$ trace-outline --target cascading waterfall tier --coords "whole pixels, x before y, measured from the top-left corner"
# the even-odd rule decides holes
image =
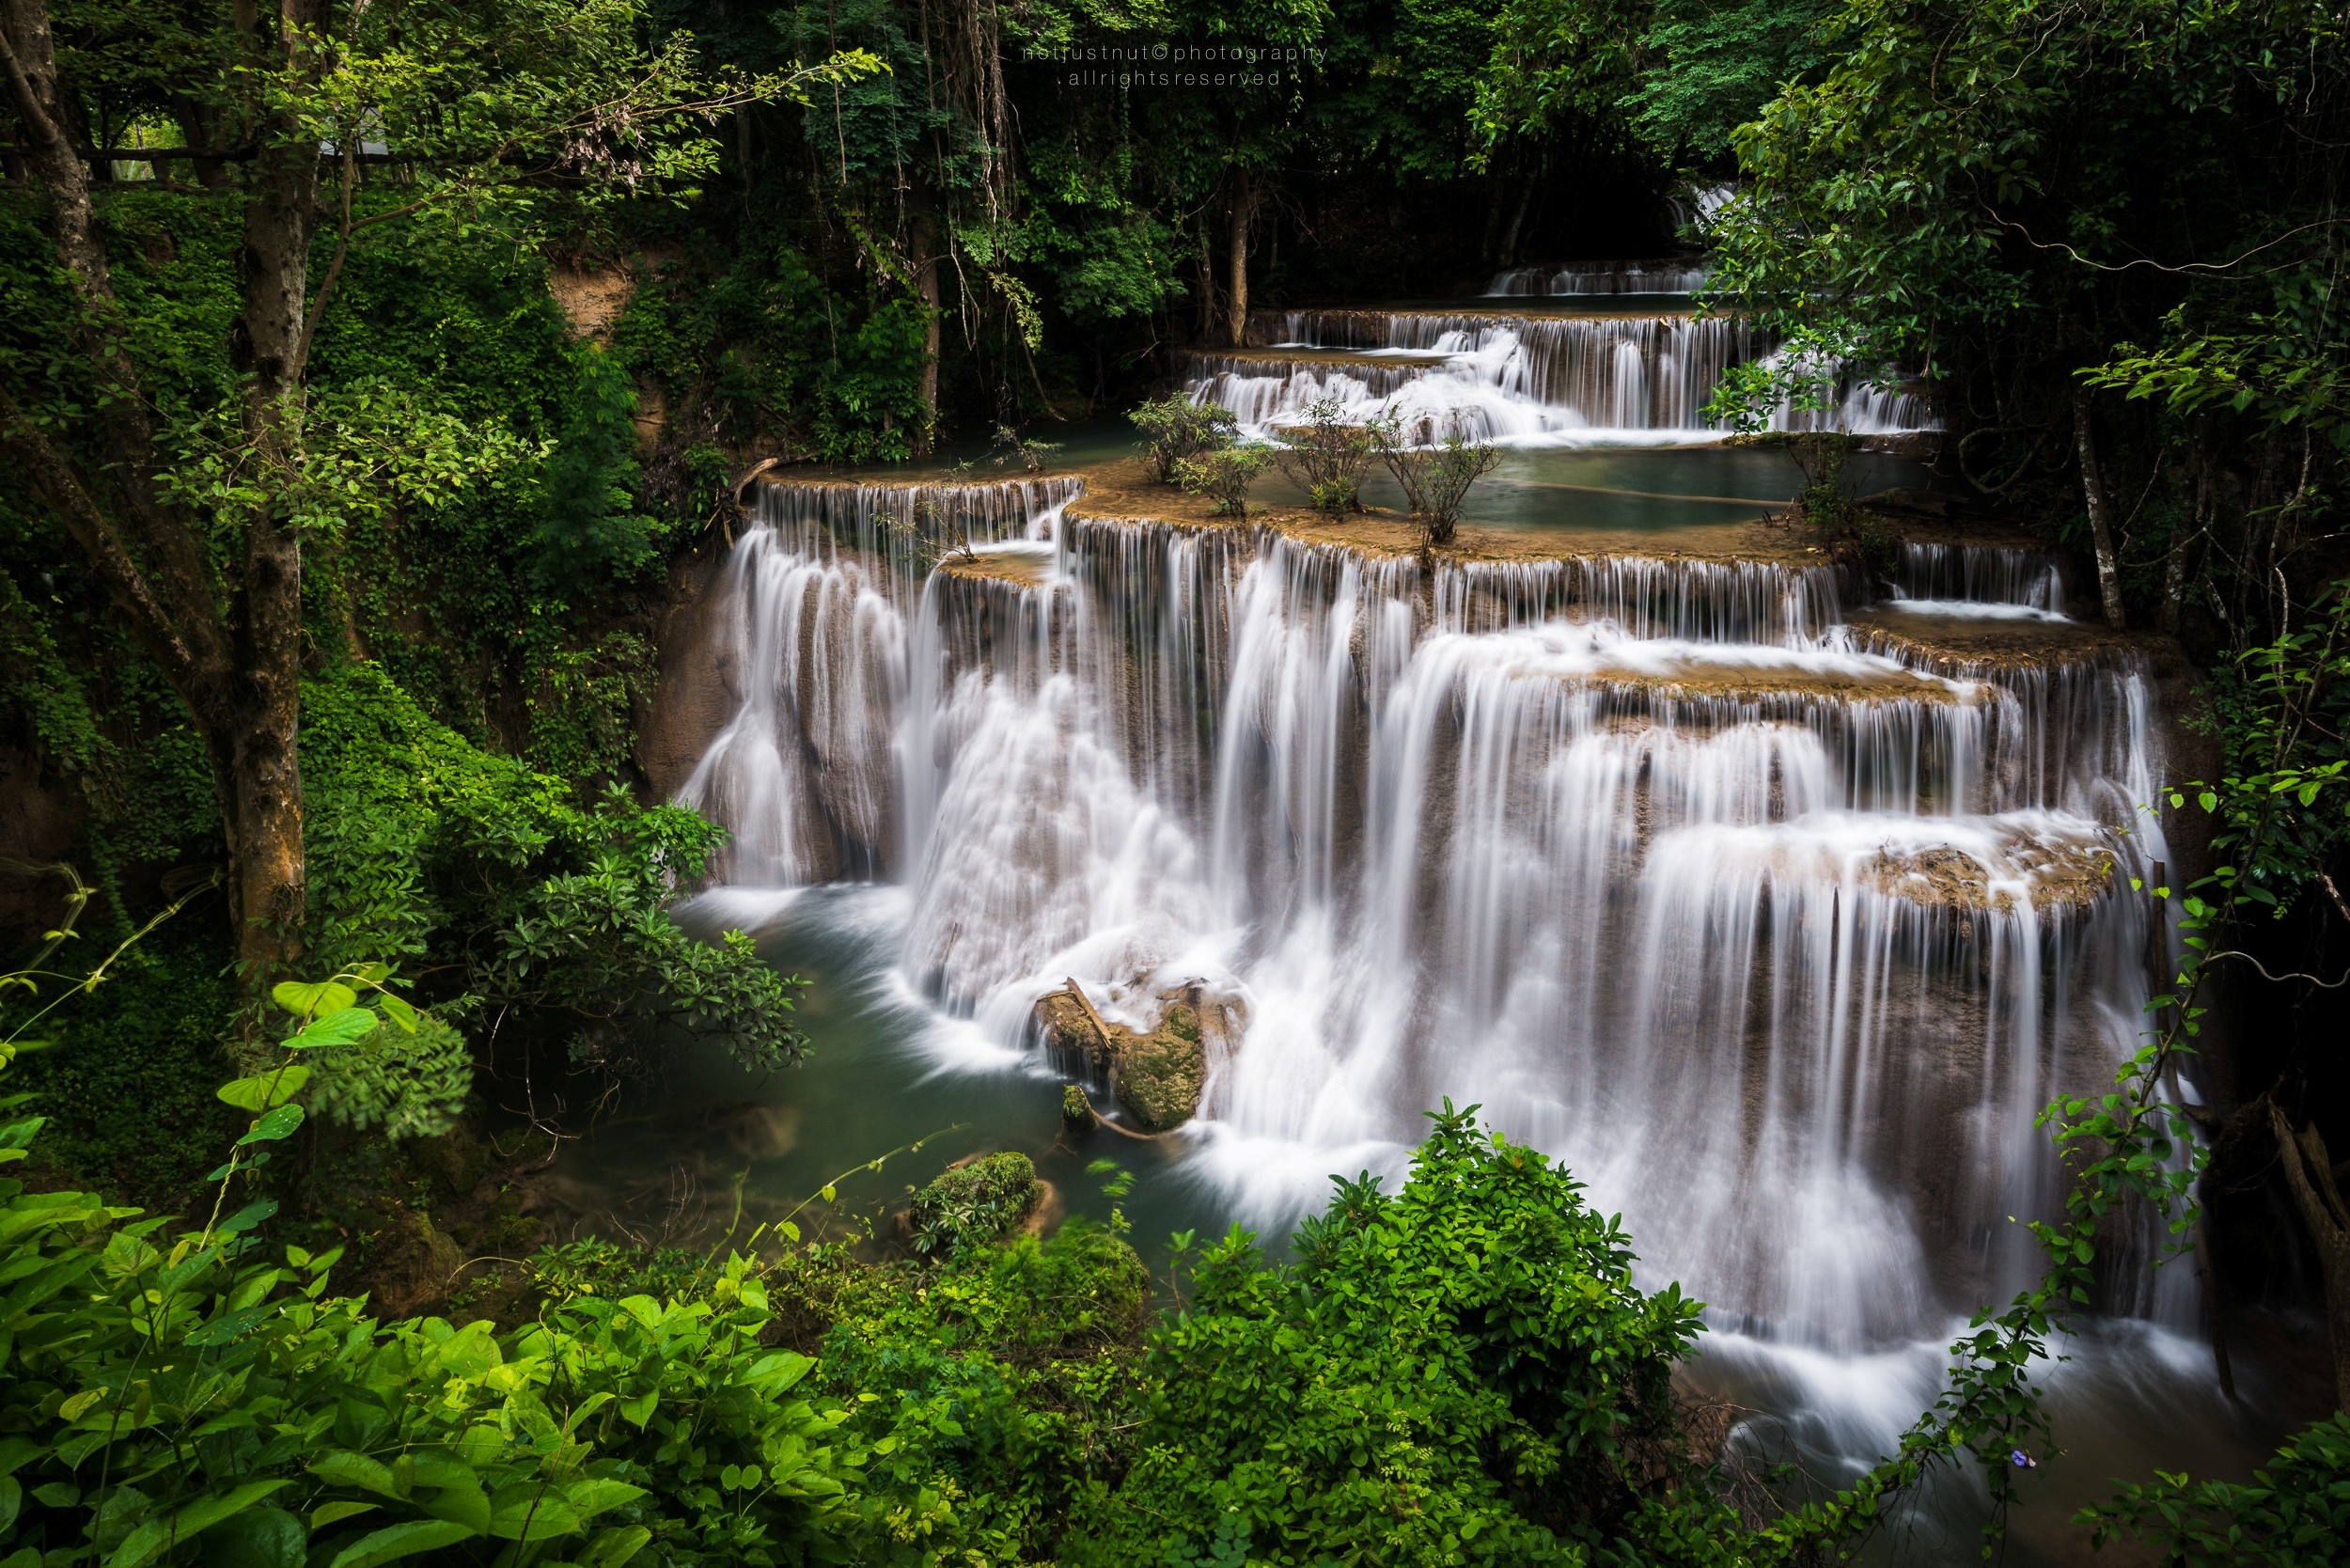
[[[1010,1047],[1035,1043],[1038,1001],[1073,977],[1103,1018],[1146,1032],[1174,995],[1215,996],[1235,1028],[1211,1043],[1190,1157],[1247,1215],[1275,1223],[1318,1202],[1328,1171],[1398,1170],[1424,1110],[1447,1095],[1562,1158],[1631,1229],[1653,1277],[1681,1278],[1725,1326],[1843,1354],[1938,1334],[1948,1313],[2027,1277],[2032,1262],[2006,1215],[2045,1212],[2056,1179],[2032,1116],[2053,1091],[2101,1084],[2136,1038],[2151,914],[2125,881],[2161,855],[2158,757],[2139,656],[2110,639],[2069,655],[2054,620],[2060,585],[2026,555],[1902,553],[1884,604],[1831,565],[1611,557],[1427,563],[1251,528],[1087,518],[1058,491],[940,494],[996,539],[1052,537],[924,569],[876,517],[897,503],[884,487],[769,487],[728,572],[735,715],[682,794],[733,830],[735,881],[891,876],[911,892],[900,962],[912,986]],[[2051,656],[2010,654],[2047,634]]]
[[[1703,286],[1708,268],[1699,260],[1668,259],[1657,260],[1637,260],[1512,268],[1496,274],[1484,291],[1489,296],[1571,296],[1633,294],[1686,294]]]
[[[1035,538],[1046,532],[1079,487],[1072,478],[961,485],[771,484],[760,489],[756,523],[736,544],[717,590],[728,619],[717,640],[735,712],[683,784],[679,798],[731,829],[719,869],[729,882],[776,886],[879,874],[888,864],[900,827],[896,723],[905,680],[906,625],[919,594],[914,572],[948,551]]]
[[[1346,419],[1393,416],[1431,439],[1448,432],[1515,445],[1716,439],[1722,433],[1701,411],[1728,368],[1773,351],[1747,322],[1734,317],[1699,317],[1686,311],[1565,316],[1520,311],[1304,310],[1252,314],[1249,337],[1265,347],[1231,353],[1194,353],[1185,360],[1185,392],[1195,400],[1231,408],[1245,430],[1262,436],[1299,420],[1315,402],[1334,399]],[[1840,429],[1857,435],[1887,435],[1931,428],[1932,419],[1919,396],[1839,373],[1838,406],[1827,412],[1782,409],[1772,423],[1781,430]]]

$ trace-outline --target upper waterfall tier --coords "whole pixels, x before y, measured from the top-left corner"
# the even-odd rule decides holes
[[[1653,293],[1686,294],[1701,287],[1708,274],[1703,261],[1671,259],[1658,260],[1636,260],[1522,267],[1502,271],[1490,281],[1485,291],[1488,296],[1567,296]]]
[[[1572,316],[1489,309],[1484,311],[1323,310],[1258,313],[1251,318],[1250,338],[1268,346],[1232,354],[1197,353],[1187,361],[1185,390],[1196,400],[1231,407],[1244,428],[1261,435],[1299,418],[1316,400],[1335,398],[1350,419],[1394,416],[1426,430],[1516,444],[1706,439],[1721,434],[1701,411],[1727,370],[1770,350],[1743,320],[1676,313]],[[1927,429],[1931,420],[1919,398],[1848,377],[1832,412],[1783,411],[1774,423],[1784,429],[1834,428],[1868,436]]]
[[[2145,989],[2149,908],[2125,882],[2162,855],[2158,762],[2144,660],[2135,645],[2041,617],[2054,579],[2026,552],[1897,556],[1888,604],[1857,608],[1865,580],[1822,561],[1600,556],[1482,562],[1382,553],[1269,528],[1103,517],[1044,491],[1015,526],[1005,494],[957,500],[999,537],[1051,531],[1012,571],[959,558],[932,571],[898,547],[887,487],[770,487],[728,564],[708,662],[736,703],[682,794],[733,831],[731,878],[783,883],[882,875],[909,890],[897,960],[907,987],[1010,1048],[1033,1040],[1038,999],[1074,980],[1102,1016],[1138,1034],[1158,1027],[1171,995],[1212,996],[1227,1027],[1202,1044],[1205,1089],[1191,1154],[1245,1209],[1271,1221],[1316,1200],[1328,1169],[1394,1168],[1426,1108],[1447,1094],[1561,1157],[1640,1235],[1644,1266],[1683,1280],[1727,1324],[1843,1352],[1938,1332],[1942,1313],[2030,1272],[2004,1215],[2043,1211],[2056,1176],[2031,1115],[2057,1088],[2093,1088],[2130,1049]],[[1999,594],[2007,616],[1952,613],[1960,593]]]

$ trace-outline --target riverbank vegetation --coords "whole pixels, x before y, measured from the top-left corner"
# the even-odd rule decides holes
[[[2029,1370],[2079,1294],[2111,1208],[2163,1202],[2229,1291],[2328,1299],[2350,1404],[2350,1244],[2336,1160],[2350,1139],[2337,1004],[2350,954],[2350,563],[2341,517],[2350,472],[2350,44],[2341,8],[2306,0],[1992,7],[1970,0],[1399,0],[1374,5],[462,0],[451,5],[0,0],[0,937],[45,977],[0,994],[10,1095],[0,1316],[0,1568],[56,1562],[1343,1561],[1769,1562],[1830,1557],[1862,1539],[1925,1466],[1972,1452],[2000,1497],[2036,1429]],[[1626,1239],[1554,1168],[1449,1114],[1398,1192],[1349,1184],[1280,1264],[1241,1239],[1180,1247],[1167,1310],[1115,1223],[996,1236],[1036,1212],[1014,1177],[933,1193],[916,1247],[724,1242],[708,1256],[584,1242],[549,1252],[502,1200],[478,1084],[513,1073],[554,1122],[703,1036],[762,1070],[795,1058],[802,987],[732,938],[696,941],[666,909],[723,847],[710,823],[650,798],[635,749],[672,584],[731,536],[734,484],[756,464],[910,459],[1000,427],[1017,443],[1163,392],[1173,347],[1244,344],[1253,306],[1465,292],[1515,263],[1707,247],[1710,300],[1789,345],[1724,384],[1724,425],[1831,401],[1851,374],[1927,389],[1944,417],[1949,483],[2079,557],[2111,627],[2176,636],[2207,673],[2192,721],[2208,745],[2172,795],[2189,959],[2111,1101],[2056,1109],[2080,1186],[2045,1281],[1962,1341],[1950,1396],[1887,1466],[1840,1495],[1743,1470],[1668,1385],[1695,1333],[1691,1304],[1630,1283]],[[2298,1435],[2249,1489],[2159,1480],[2098,1514],[2187,1561],[2333,1561],[2349,1524],[2341,1418]],[[1442,540],[1483,456],[1328,421],[1297,469],[1314,505],[1342,511],[1379,456]],[[1141,416],[1158,473],[1247,505],[1230,417],[1162,398]],[[2172,1105],[2165,1066],[2191,1047],[2225,1060],[2224,1104]],[[472,1254],[530,1259],[470,1297],[448,1278]]]

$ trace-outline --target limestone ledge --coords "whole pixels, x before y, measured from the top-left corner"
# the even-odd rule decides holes
[[[1880,852],[1868,870],[1885,893],[1918,904],[1966,911],[2012,912],[2019,897],[2013,885],[2019,880],[2027,883],[2030,906],[2043,913],[2086,909],[2114,883],[2117,864],[2111,851],[2099,843],[2035,835],[2018,835],[2001,845],[2002,867],[1998,875],[1975,856],[1954,847],[1935,847],[1905,854]]]

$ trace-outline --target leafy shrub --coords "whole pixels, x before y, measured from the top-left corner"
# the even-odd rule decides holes
[[[1574,1561],[1583,1555],[1651,1562],[1681,1560],[1674,1538],[1735,1522],[1700,1485],[1665,1501],[1683,1471],[1669,1402],[1671,1371],[1700,1334],[1699,1307],[1671,1287],[1648,1294],[1633,1284],[1629,1238],[1582,1200],[1579,1184],[1536,1152],[1510,1144],[1448,1106],[1399,1194],[1386,1196],[1371,1178],[1340,1184],[1331,1209],[1296,1234],[1297,1265],[1271,1265],[1237,1229],[1200,1261],[1188,1310],[1163,1321],[1151,1337],[1138,1411],[1137,1457],[1066,1561],[1090,1564],[1207,1560],[1435,1562]]]
[[[542,1249],[530,1260],[531,1275],[541,1295],[557,1303],[577,1295],[597,1295],[616,1300],[640,1294],[677,1299],[690,1294],[710,1272],[710,1261],[699,1253],[678,1247],[645,1248],[590,1236]]]
[[[1334,513],[1361,510],[1360,483],[1376,448],[1371,431],[1345,418],[1342,402],[1333,396],[1308,402],[1300,424],[1279,427],[1277,432],[1286,445],[1276,452],[1276,460],[1284,474],[1308,494],[1314,510]]]
[[[2264,1568],[2315,1568],[2342,1562],[2350,1549],[2350,1413],[2336,1412],[2288,1440],[2248,1483],[2193,1482],[2186,1476],[2159,1473],[2154,1483],[2125,1485],[2111,1501],[2083,1509],[2074,1522],[2092,1526],[2092,1543],[2098,1548],[2132,1537],[2158,1549],[2165,1568],[2218,1568],[2255,1564]]]
[[[573,1049],[581,1059],[627,1068],[665,1028],[717,1039],[747,1065],[772,1066],[795,1058],[803,1041],[791,1019],[800,982],[775,974],[737,932],[712,945],[688,934],[666,912],[678,885],[702,876],[724,833],[684,807],[639,807],[618,788],[584,808],[564,781],[478,749],[425,714],[407,695],[368,666],[340,665],[306,683],[304,760],[312,888],[310,950],[321,966],[417,960],[446,978],[444,997],[533,1009],[574,1026]]]
[[[1085,1517],[1096,1490],[1127,1460],[1127,1435],[1120,1433],[1148,1318],[1149,1275],[1119,1229],[1073,1217],[1052,1235],[975,1247],[938,1264],[858,1265],[845,1247],[807,1247],[778,1259],[767,1280],[772,1303],[785,1320],[822,1324],[803,1344],[821,1352],[820,1388],[856,1406],[841,1435],[868,1451],[867,1490],[842,1554],[855,1563],[1046,1562],[1064,1559],[1073,1523]]]
[[[373,965],[316,985],[280,984],[274,998],[299,1022],[279,1061],[218,1091],[254,1120],[221,1170],[212,1221],[172,1236],[166,1222],[79,1192],[27,1193],[22,1181],[0,1182],[0,1278],[9,1278],[8,1374],[0,1392],[0,1554],[12,1568],[98,1560],[118,1568],[176,1561],[297,1568],[311,1560],[352,1567],[428,1555],[444,1563],[571,1561],[617,1568],[651,1544],[657,1560],[686,1564],[794,1561],[853,1520],[847,1499],[868,1451],[835,1437],[851,1406],[792,1394],[816,1363],[761,1343],[773,1318],[754,1264],[731,1259],[692,1301],[572,1296],[513,1334],[427,1317],[384,1325],[365,1315],[364,1301],[324,1294],[340,1249],[317,1255],[291,1246],[273,1263],[255,1235],[276,1206],[261,1200],[227,1214],[232,1186],[301,1125],[306,1062],[384,1027],[415,1027],[417,1017]],[[16,1117],[0,1125],[0,1165],[25,1158],[41,1119]],[[361,984],[376,992],[380,1012],[355,1005]]]
[[[455,1125],[473,1086],[473,1064],[466,1041],[455,1027],[438,1017],[420,1015],[412,1033],[383,1025],[353,1044],[321,1050],[313,1059],[307,1092],[310,1109],[336,1124],[355,1130],[378,1129],[389,1140],[440,1137]]]
[[[530,541],[529,572],[540,590],[573,602],[587,602],[612,585],[639,582],[659,564],[675,524],[642,515],[636,508],[636,389],[619,357],[588,348],[581,351],[580,375],[566,422],[544,469],[545,510]]]
[[[1173,471],[1175,479],[1187,493],[1214,497],[1213,514],[1238,517],[1246,516],[1247,493],[1256,478],[1268,466],[1273,455],[1270,447],[1252,446],[1217,447],[1176,462]]]
[[[1411,514],[1421,525],[1425,543],[1435,547],[1451,543],[1469,488],[1499,463],[1501,453],[1491,442],[1466,439],[1454,420],[1438,439],[1431,423],[1423,421],[1407,426],[1393,415],[1371,421],[1368,428],[1380,459],[1403,490]]]
[[[1196,403],[1179,394],[1166,398],[1145,402],[1128,416],[1147,437],[1147,456],[1154,477],[1162,483],[1180,483],[1179,464],[1232,444],[1237,436],[1237,418],[1231,411],[1215,405]]]
[[[948,1255],[998,1237],[1023,1220],[1035,1207],[1042,1192],[1033,1163],[1026,1153],[1003,1150],[962,1167],[948,1170],[917,1192],[911,1204],[912,1244],[917,1253]]]

